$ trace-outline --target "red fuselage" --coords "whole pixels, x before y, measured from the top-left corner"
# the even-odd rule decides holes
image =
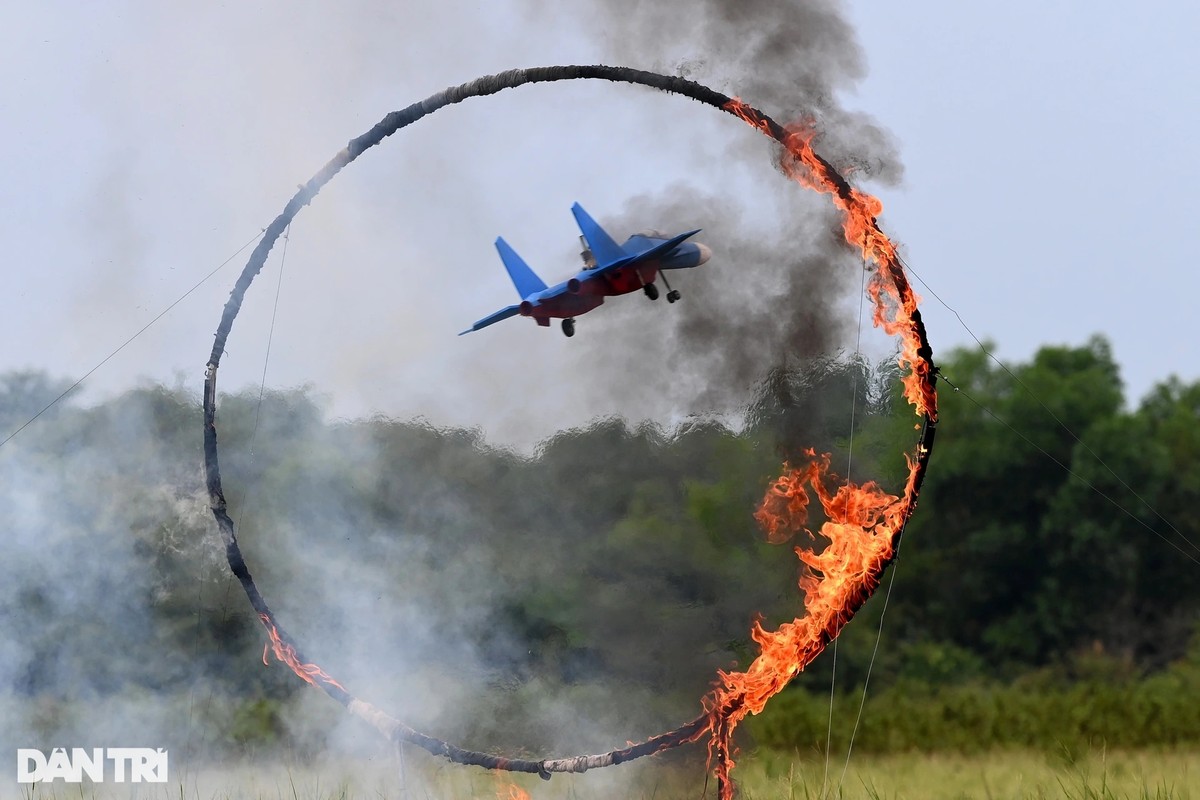
[[[625,294],[640,290],[657,279],[659,266],[658,260],[646,260],[589,280],[570,280],[566,292],[527,307],[523,303],[519,314],[534,318],[538,325],[548,326],[552,318],[566,319],[576,317],[594,309],[603,303],[605,297]]]

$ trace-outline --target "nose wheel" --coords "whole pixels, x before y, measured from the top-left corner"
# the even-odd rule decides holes
[[[652,301],[656,300],[659,296],[659,292],[657,286],[652,283],[648,283],[643,286],[643,290],[646,296]]]
[[[562,320],[562,330],[565,336],[569,338],[573,336],[575,332],[575,320],[572,318],[566,318]]]

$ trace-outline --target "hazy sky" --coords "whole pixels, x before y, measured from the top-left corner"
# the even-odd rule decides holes
[[[389,112],[455,83],[514,66],[603,62],[672,71],[679,65],[730,94],[742,85],[711,51],[689,52],[686,35],[630,61],[602,16],[582,3],[566,11],[536,2],[295,4],[271,0],[252,4],[5,4],[0,32],[0,133],[5,154],[0,224],[8,274],[0,370],[34,367],[73,379],[89,369],[274,218],[290,195],[342,146]],[[1133,398],[1172,373],[1198,378],[1191,323],[1190,237],[1200,165],[1196,152],[1199,9],[1163,1],[1131,6],[1025,1],[986,6],[944,2],[874,3],[856,0],[843,6],[860,43],[867,77],[843,84],[836,99],[887,129],[903,170],[898,185],[863,184],[886,202],[882,221],[918,274],[1006,359],[1025,359],[1042,343],[1080,344],[1097,331],[1109,335]],[[503,234],[550,283],[572,271],[576,234],[568,207],[578,199],[599,219],[622,219],[630,197],[739,197],[747,230],[773,231],[800,191],[773,172],[767,140],[700,105],[635,88],[575,83],[521,89],[448,109],[383,143],[340,175],[297,220],[289,244],[267,382],[284,386],[312,382],[339,415],[375,411],[473,426],[520,440],[607,410],[638,416],[642,409],[589,402],[596,371],[621,395],[622,363],[639,360],[636,332],[654,340],[671,309],[636,296],[616,299],[632,332],[601,362],[585,316],[574,341],[519,318],[461,339],[454,334],[514,298],[491,242]],[[88,381],[91,392],[108,393],[150,378],[198,388],[221,308],[248,250]],[[220,381],[226,390],[258,385],[281,255],[277,250],[253,288],[230,339]],[[921,290],[934,353],[971,341],[952,315]],[[852,329],[856,304],[852,275],[838,307]],[[704,285],[683,279],[684,302],[704,303]],[[722,270],[722,242],[701,237],[716,253],[707,270]],[[715,205],[712,218],[680,223],[720,228]]]

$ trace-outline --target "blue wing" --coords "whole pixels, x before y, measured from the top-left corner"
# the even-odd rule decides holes
[[[632,251],[616,243],[606,231],[590,217],[577,201],[572,207],[572,211],[597,264],[595,270],[590,271],[590,276],[597,276],[614,270],[640,260],[653,257],[670,251],[687,239],[700,231],[699,229],[684,233],[640,251]]]
[[[633,253],[615,262],[601,266],[589,274],[596,276],[602,275],[633,263],[657,256],[671,251],[686,239],[698,233],[701,229],[696,229],[671,238],[653,246]]]
[[[460,336],[470,332],[476,331],[493,324],[511,317],[519,313],[520,304],[515,304],[506,307],[478,321],[470,328],[459,333]]]

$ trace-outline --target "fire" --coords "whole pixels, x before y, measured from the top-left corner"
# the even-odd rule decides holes
[[[532,800],[528,793],[515,784],[510,784],[505,787],[501,787],[497,792],[497,800]]]
[[[802,527],[807,517],[809,497],[804,487],[803,474],[788,470],[788,463],[784,463],[784,472],[768,490],[759,508],[753,515],[771,544],[780,544],[788,540]],[[808,449],[805,454],[811,458],[816,455],[812,449]]]
[[[290,667],[295,674],[313,686],[318,686],[318,681],[334,686],[345,691],[345,687],[335,680],[316,664],[302,662],[297,653],[294,646],[282,640],[275,624],[267,614],[259,613],[259,617],[262,623],[267,630],[269,638],[268,644],[264,645],[263,656],[264,665],[268,664],[268,651],[272,651],[277,659]]]
[[[914,456],[908,456],[909,472],[902,497],[888,494],[872,481],[861,485],[833,480],[829,454],[818,456],[810,449],[806,466],[788,466],[768,489],[754,516],[770,542],[782,543],[803,529],[813,541],[826,543],[819,553],[812,547],[794,548],[805,569],[800,584],[806,613],[770,632],[755,621],[750,634],[761,651],[744,672],[719,672],[715,688],[704,700],[709,717],[710,755],[716,769],[721,800],[733,798],[731,734],[746,714],[756,714],[831,642],[878,586],[881,573],[892,560],[902,528],[913,511],[927,450],[923,440]],[[878,199],[850,186],[811,146],[816,132],[810,124],[781,129],[763,115],[734,98],[724,108],[783,145],[782,169],[788,176],[807,187],[830,195],[843,216],[844,239],[877,266],[868,285],[875,325],[901,340],[899,362],[902,368],[905,398],[928,424],[936,423],[936,396],[932,368],[914,295],[893,242],[879,229],[876,218],[883,208]],[[827,518],[816,534],[806,527],[813,495]]]
[[[916,329],[915,314],[919,299],[911,290],[894,244],[879,228],[876,218],[882,210],[882,203],[874,196],[849,186],[830,164],[816,154],[812,146],[815,131],[811,125],[796,124],[780,132],[773,131],[771,122],[755,109],[733,97],[724,108],[767,135],[780,141],[784,148],[782,167],[787,175],[808,188],[830,195],[837,208],[843,212],[843,231],[846,241],[860,250],[862,257],[878,266],[869,283],[868,290],[874,305],[873,324],[890,334],[901,338],[900,366],[906,370],[904,378],[905,396],[919,416],[936,419],[936,395],[928,362],[920,356],[921,341]]]
[[[807,569],[800,582],[807,614],[768,632],[757,621],[750,632],[761,651],[745,672],[719,672],[719,688],[710,698],[710,710],[719,712],[730,729],[749,713],[759,713],[770,699],[822,651],[878,585],[878,575],[894,554],[895,538],[904,520],[904,500],[885,492],[873,481],[863,484],[841,483],[831,492],[830,456],[826,453],[802,467],[791,468],[768,491],[755,516],[770,537],[772,531],[806,531],[812,539],[827,543],[821,553],[801,546],[794,550]],[[827,519],[816,534],[806,528],[810,490],[820,503]],[[790,495],[787,503],[779,503],[781,485]]]

